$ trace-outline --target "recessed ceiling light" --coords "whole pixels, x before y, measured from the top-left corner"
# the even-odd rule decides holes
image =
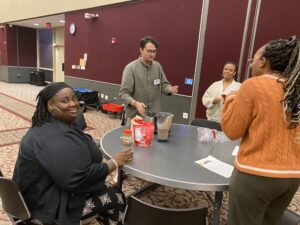
[[[32,24],[35,26],[39,26],[40,25],[36,23]]]
[[[59,20],[60,23],[65,23],[65,20]]]

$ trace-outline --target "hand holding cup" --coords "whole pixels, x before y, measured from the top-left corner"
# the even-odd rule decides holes
[[[117,163],[119,167],[120,167],[129,162],[133,160],[133,153],[132,149],[126,149],[114,154],[112,157]]]

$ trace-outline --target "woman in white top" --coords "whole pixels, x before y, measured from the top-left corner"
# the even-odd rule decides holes
[[[206,112],[206,116],[208,120],[212,120],[215,121],[220,122],[221,118],[221,114],[223,106],[224,100],[225,95],[232,91],[237,91],[239,88],[241,84],[234,79],[237,77],[237,72],[238,68],[236,63],[231,62],[227,62],[224,66],[222,75],[223,79],[219,81],[215,82],[207,89],[202,98],[202,102],[205,107],[207,108]]]

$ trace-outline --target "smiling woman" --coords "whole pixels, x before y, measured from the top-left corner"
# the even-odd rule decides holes
[[[51,83],[39,92],[37,96],[37,106],[32,119],[32,126],[25,135],[20,144],[19,154],[17,160],[14,171],[13,180],[18,184],[31,213],[33,219],[30,220],[29,224],[53,224],[56,219],[59,224],[70,225],[79,225],[81,219],[86,219],[90,217],[97,217],[103,224],[107,225],[111,222],[118,225],[122,225],[122,218],[126,205],[125,197],[122,191],[105,181],[107,176],[114,170],[119,167],[132,160],[133,157],[131,149],[125,150],[117,153],[113,155],[112,159],[102,163],[103,158],[102,154],[97,147],[91,137],[82,131],[75,121],[79,113],[79,104],[75,94],[71,88],[63,82],[58,83]],[[71,206],[73,210],[68,210]],[[109,211],[113,213],[107,213]]]
[[[236,63],[230,62],[226,62],[224,65],[222,75],[223,79],[219,81],[214,82],[205,92],[202,98],[202,102],[205,107],[207,108],[206,113],[207,118],[208,120],[212,120],[218,122],[220,122],[221,118],[221,113],[225,99],[225,96],[231,92],[236,91],[239,89],[240,83],[236,81],[235,80],[238,74],[237,75],[238,68]]]
[[[54,117],[71,125],[73,121],[74,121],[78,114],[79,104],[78,100],[75,94],[71,88],[65,88],[61,90],[52,98],[52,99],[48,101],[47,105],[48,109],[52,115]]]
[[[37,108],[32,118],[32,127],[39,127],[50,120],[52,116],[53,117],[66,123],[71,124],[75,119],[78,113],[79,104],[75,94],[69,86],[64,83],[54,83],[41,90],[37,96],[38,103],[37,104]],[[66,112],[68,110],[70,99],[72,99],[73,105],[73,111],[75,111],[73,116],[68,115]]]

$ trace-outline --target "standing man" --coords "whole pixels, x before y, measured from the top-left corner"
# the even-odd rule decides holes
[[[143,37],[140,42],[140,57],[126,66],[123,72],[122,82],[119,95],[126,106],[125,115],[127,122],[137,115],[143,115],[150,112],[159,112],[161,109],[161,94],[171,95],[178,93],[178,86],[171,86],[164,73],[161,64],[154,60],[154,59],[157,52],[158,44],[154,38],[150,37]]]

